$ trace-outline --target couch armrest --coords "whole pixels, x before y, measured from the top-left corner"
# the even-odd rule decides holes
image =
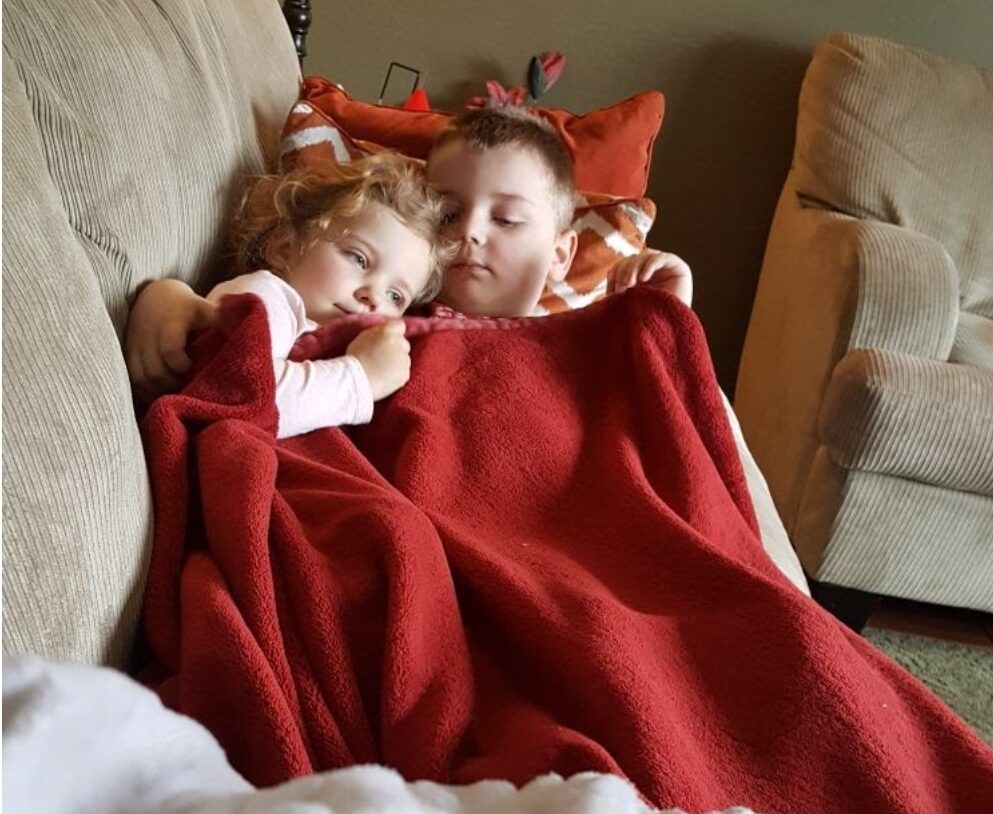
[[[742,357],[734,405],[750,447],[768,481],[771,493],[790,534],[818,440],[816,426],[822,396],[836,364],[851,347],[874,347],[934,359],[946,360],[952,346],[958,310],[958,287],[954,265],[942,247],[930,238],[892,225],[849,217],[835,212],[802,206],[792,174],[787,180],[774,217]]]
[[[819,421],[819,433],[833,461],[842,467],[903,477],[943,487],[993,496],[993,375],[992,371],[879,350],[855,350],[845,356],[835,369],[825,395]]]

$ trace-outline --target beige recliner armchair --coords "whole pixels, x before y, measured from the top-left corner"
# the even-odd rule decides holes
[[[993,71],[956,63],[868,35],[834,34],[817,47],[801,88],[794,158],[773,221],[738,378],[735,409],[807,574],[819,584],[814,594],[857,629],[871,610],[867,595],[886,595],[993,612]]]

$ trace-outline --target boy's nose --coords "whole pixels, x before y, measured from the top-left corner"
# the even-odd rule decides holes
[[[463,219],[461,236],[463,240],[476,244],[481,244],[485,238],[485,223],[481,217],[468,216]]]

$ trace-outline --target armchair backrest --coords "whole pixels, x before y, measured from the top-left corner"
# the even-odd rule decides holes
[[[801,89],[793,172],[797,193],[805,204],[899,225],[932,237],[944,246],[958,269],[961,310],[993,318],[993,70],[961,64],[916,49],[866,35],[837,32],[818,45]]]

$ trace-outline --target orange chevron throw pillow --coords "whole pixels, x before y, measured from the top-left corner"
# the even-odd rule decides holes
[[[572,226],[579,236],[576,254],[564,281],[547,285],[537,307],[541,313],[553,313],[580,308],[606,295],[607,278],[612,267],[622,258],[639,253],[645,249],[647,234],[656,219],[656,205],[648,198],[621,198],[603,194],[577,193]]]

